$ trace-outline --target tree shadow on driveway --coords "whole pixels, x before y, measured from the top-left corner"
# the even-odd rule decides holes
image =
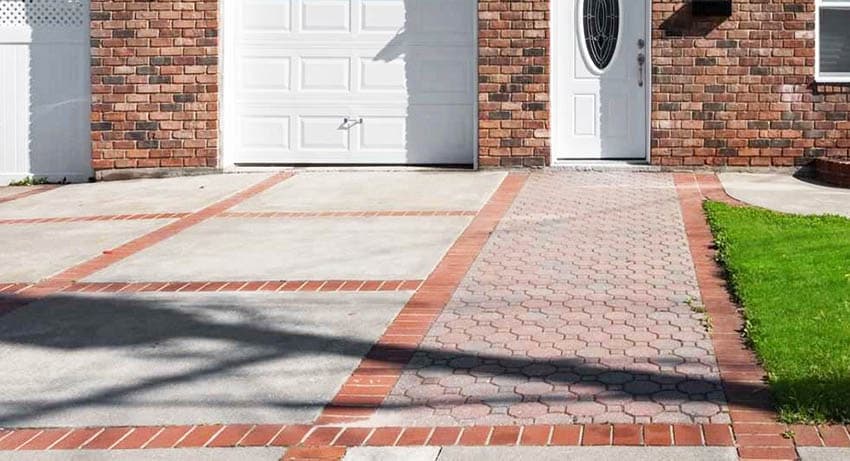
[[[359,297],[340,319],[339,305],[348,302],[330,298],[304,308],[302,301],[276,295],[188,294],[161,295],[80,295],[54,296],[0,316],[0,365],[4,370],[4,396],[0,397],[0,425],[18,426],[45,425],[43,421],[59,421],[64,425],[78,425],[70,415],[65,422],[62,415],[94,406],[112,415],[126,413],[127,419],[109,419],[109,424],[173,424],[180,419],[181,407],[208,407],[213,417],[245,407],[261,408],[264,420],[280,415],[279,423],[289,423],[287,409],[306,409],[313,417],[327,404],[362,357],[385,361],[388,366],[405,366],[416,353],[426,354],[432,361],[428,366],[443,374],[469,373],[498,363],[500,378],[528,380],[528,368],[546,364],[560,371],[540,378],[556,384],[613,371],[574,357],[541,360],[525,357],[479,354],[423,347],[375,346],[374,342],[400,307],[376,307],[379,297]],[[650,380],[681,380],[681,375],[649,374]],[[442,404],[466,404],[476,399],[459,395]],[[158,420],[135,420],[133,411],[155,411],[147,416]],[[304,389],[323,380],[324,392],[311,394]],[[214,422],[257,422],[249,412],[240,416],[243,420]],[[647,371],[624,368],[623,372],[647,377]],[[735,391],[757,395],[763,387]],[[717,386],[716,380],[702,380],[704,385]],[[712,402],[725,405],[725,399],[717,398]],[[385,403],[388,408],[405,404]]]

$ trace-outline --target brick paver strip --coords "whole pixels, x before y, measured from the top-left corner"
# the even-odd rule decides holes
[[[712,339],[723,385],[729,404],[732,426],[735,433],[739,456],[744,459],[797,459],[793,440],[787,439],[784,433],[786,426],[777,423],[777,416],[765,379],[765,373],[752,350],[747,347],[741,334],[744,323],[738,307],[732,300],[728,291],[722,268],[716,262],[712,234],[705,217],[702,205],[705,199],[720,201],[736,206],[743,204],[727,195],[715,174],[680,173],[674,175],[703,304],[712,319]],[[706,442],[728,445],[730,441],[721,428],[714,427],[705,431]],[[816,446],[819,438],[809,430],[803,430],[800,437],[808,444]],[[829,426],[820,430],[820,435],[833,431],[835,426]]]
[[[470,210],[396,210],[392,211],[382,210],[374,211],[325,211],[303,212],[232,212],[222,213],[219,218],[252,218],[256,219],[293,218],[330,218],[353,217],[361,218],[382,217],[435,217],[458,216],[475,216],[479,212]]]
[[[40,185],[36,186],[30,187],[23,191],[19,193],[3,197],[0,197],[0,203],[5,203],[20,199],[27,197],[45,192],[62,186],[58,185]]]
[[[126,258],[150,247],[185,230],[220,214],[252,197],[264,192],[292,176],[294,174],[287,172],[274,175],[226,198],[177,220],[93,258],[70,268],[41,282],[27,287],[16,294],[20,299],[4,303],[0,299],[0,315],[22,306],[31,301],[45,297],[63,290],[76,282]]]
[[[353,447],[366,446],[381,447],[406,446],[603,446],[733,446],[731,425],[714,424],[700,425],[674,425],[675,441],[670,436],[672,426],[660,424],[621,424],[437,427],[420,426],[402,427],[373,427],[310,425],[233,425],[109,427],[26,429],[11,430],[7,436],[0,432],[0,451],[16,450],[75,449],[106,450],[208,447],[226,448],[237,447],[319,447],[332,446]],[[785,440],[782,447],[788,448],[790,441]],[[716,437],[717,433],[724,433],[724,437]]]
[[[546,171],[532,174],[460,285],[429,330],[392,392],[370,421],[376,427],[413,421],[431,425],[511,425],[594,423],[729,423],[729,418],[711,340],[693,307],[699,304],[699,291],[672,174],[649,174]]]
[[[69,285],[60,291],[67,293],[83,292],[88,293],[133,293],[156,292],[276,292],[365,292],[388,291],[416,291],[422,284],[423,280],[384,281],[386,280],[331,280],[323,281],[298,281],[237,281],[179,282],[80,282]],[[5,293],[4,286],[9,286],[8,291],[13,292],[20,292],[30,285],[25,284],[7,285],[0,284],[0,293]]]
[[[428,329],[448,301],[486,241],[525,183],[527,174],[509,174],[490,199],[456,241],[433,271],[417,290],[377,342],[367,354],[332,401],[327,405],[317,422],[326,424],[357,421],[369,417],[390,392],[405,365],[413,355],[413,350],[419,345]],[[376,289],[379,291],[390,290],[413,286],[399,280],[397,285],[384,284]],[[368,382],[372,378],[379,378],[378,382]]]
[[[133,214],[111,215],[97,215],[87,216],[65,217],[27,218],[0,219],[0,225],[39,224],[69,223],[84,222],[115,221],[149,220],[168,219],[180,219],[188,216],[192,213],[156,213],[152,214]]]

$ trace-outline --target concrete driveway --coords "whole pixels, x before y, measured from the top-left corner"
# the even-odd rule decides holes
[[[668,173],[544,171],[538,172],[362,171],[235,174],[88,184],[0,192],[0,459],[275,459],[492,459],[537,458],[732,459],[744,443],[797,457],[762,398],[761,370],[735,374],[749,359],[735,330],[739,317],[722,317],[711,334],[701,304],[723,298],[703,293],[710,268],[695,258],[694,222],[703,221],[698,198],[691,204],[687,180]],[[755,426],[736,422],[736,416],[755,419],[769,437],[746,437]]]
[[[240,174],[71,185],[0,203],[0,284],[8,301],[61,279],[68,286],[7,314],[0,323],[0,389],[0,427],[186,424],[205,422],[230,423],[312,423],[374,343],[505,178],[505,173],[424,172],[303,173],[298,175]],[[239,199],[204,221],[180,225],[208,207],[235,196]],[[110,260],[97,268],[65,278],[62,274],[98,257]],[[151,232],[176,224],[179,230],[148,242]],[[264,189],[245,197],[238,193],[262,183]],[[330,290],[330,286],[348,283],[344,291]],[[134,251],[121,250],[129,241]],[[190,289],[178,287],[197,281]]]

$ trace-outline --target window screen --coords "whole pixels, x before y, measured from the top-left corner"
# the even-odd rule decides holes
[[[840,2],[824,0],[819,2],[817,35],[818,59],[818,79],[824,81],[850,81],[850,2]]]

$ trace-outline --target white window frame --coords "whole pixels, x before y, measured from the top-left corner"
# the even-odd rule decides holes
[[[838,72],[822,73],[820,67],[820,44],[821,12],[823,8],[850,9],[850,0],[816,0],[815,5],[815,28],[814,32],[815,48],[815,81],[822,83],[850,83],[850,68],[845,72]]]

